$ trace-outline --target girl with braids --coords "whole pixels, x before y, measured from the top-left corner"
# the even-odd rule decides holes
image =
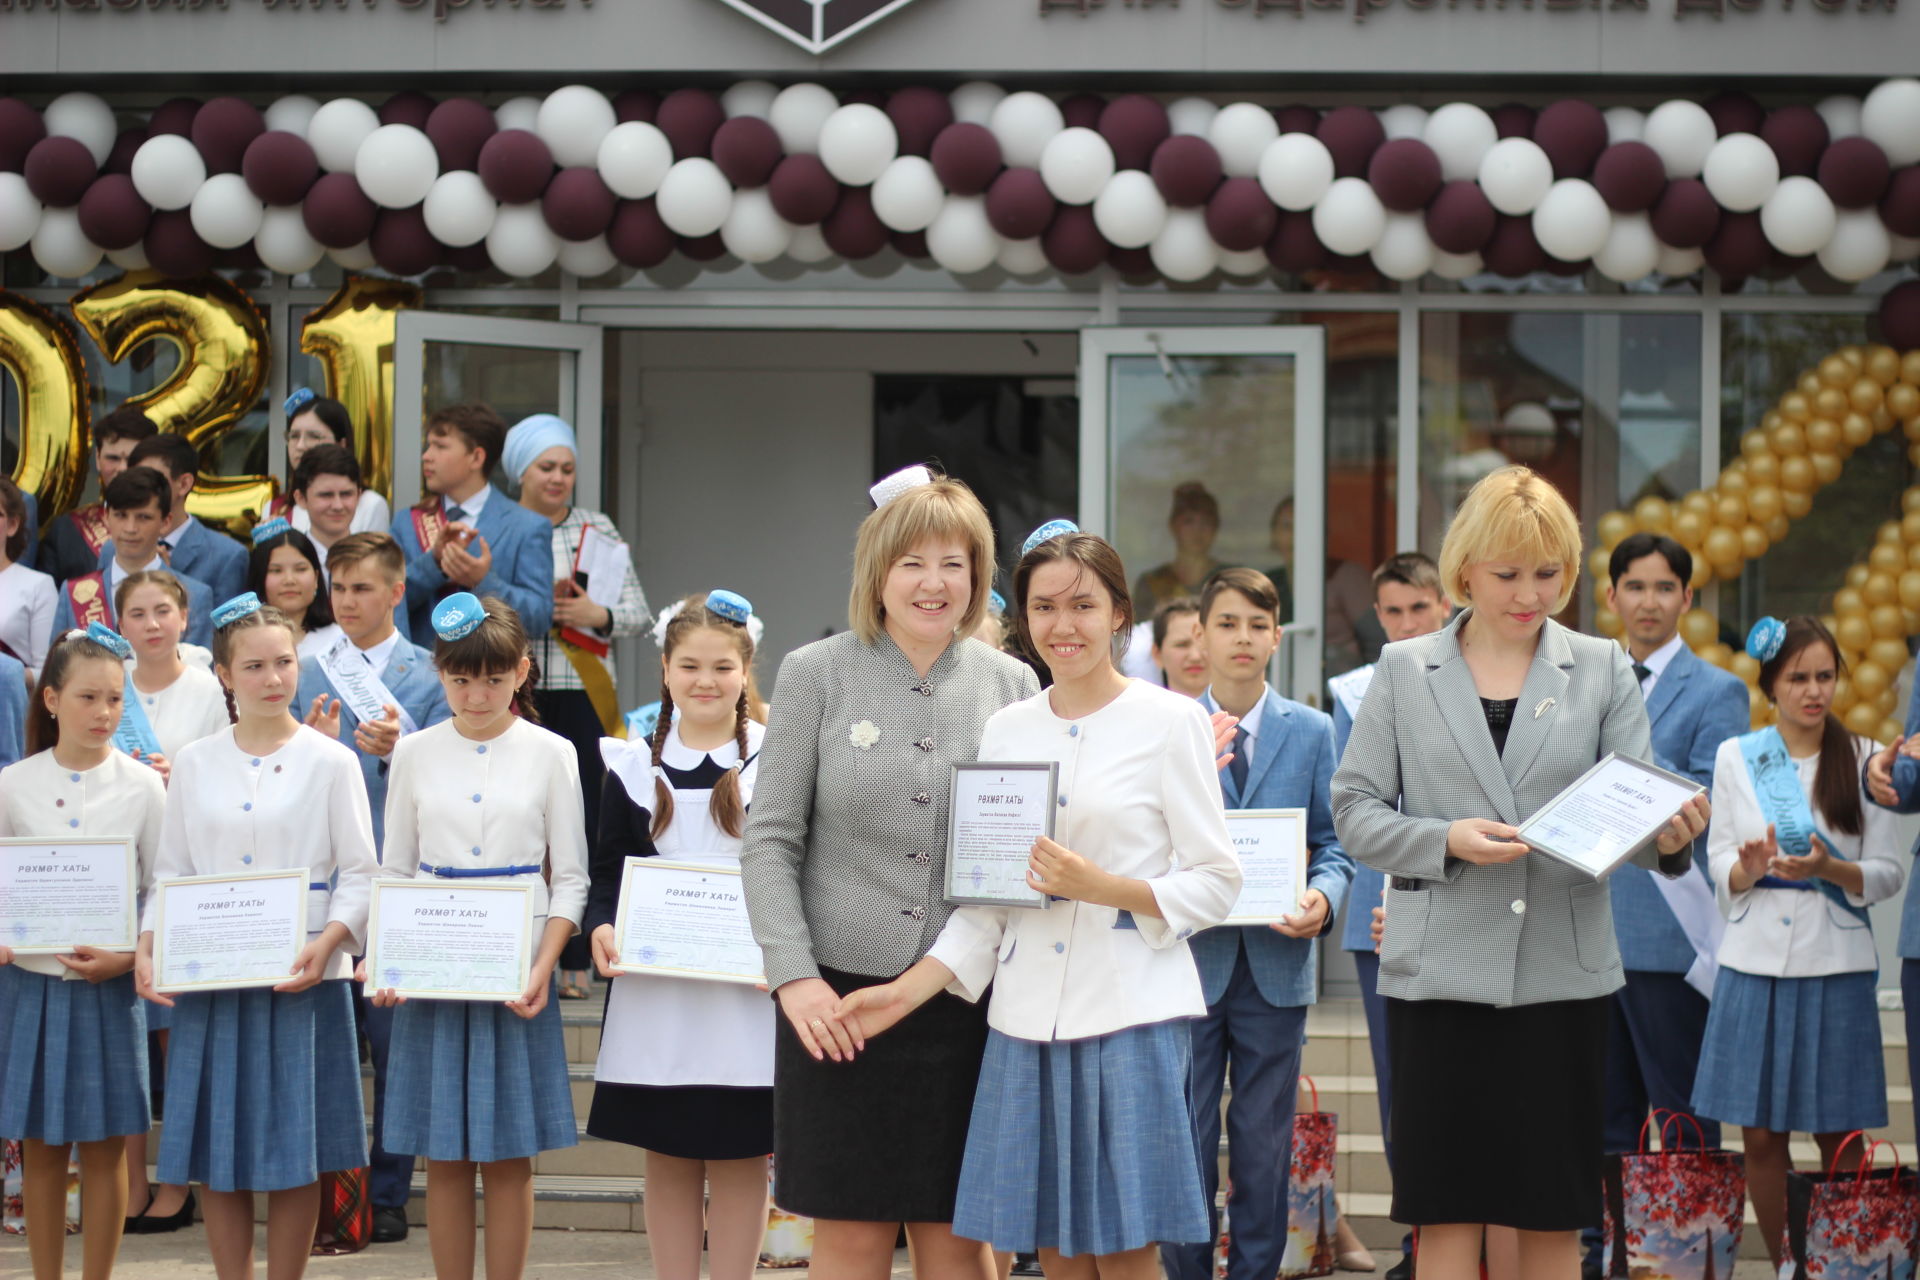
[[[646,1150],[646,1227],[661,1280],[699,1280],[704,1233],[713,1280],[745,1280],[753,1273],[767,1219],[768,1156],[773,1144],[772,1092],[775,1012],[764,993],[747,987],[641,974],[614,975],[618,954],[614,923],[625,858],[656,856],[735,869],[764,730],[764,710],[753,685],[752,660],[761,625],[747,600],[727,590],[689,596],[664,614],[656,633],[662,656],[661,716],[647,745],[607,737],[600,742],[607,769],[585,922],[600,973],[611,979],[588,1130],[590,1136],[632,1144]]]
[[[126,1136],[146,1133],[150,1123],[145,1020],[133,985],[133,955],[77,946],[71,956],[17,956],[0,944],[0,1132],[21,1137],[28,1246],[34,1280],[58,1280],[62,1277],[69,1146],[79,1144],[84,1217],[83,1276],[101,1280],[110,1274],[120,1242],[128,1194],[123,1152]],[[0,837],[114,837],[134,843],[143,888],[149,882],[160,838],[165,791],[158,775],[113,747],[123,693],[122,638],[96,623],[94,632],[69,632],[46,656],[30,710],[29,757],[0,771]]]
[[[518,1280],[524,1270],[533,1224],[532,1156],[578,1143],[554,976],[555,964],[582,917],[588,882],[582,793],[573,746],[532,719],[530,641],[518,614],[500,600],[459,592],[433,606],[434,658],[452,718],[401,738],[392,752],[384,825],[383,872],[393,878],[525,882],[531,890],[536,948],[525,992],[504,1003],[449,1000],[410,1001],[367,984],[376,1006],[396,1008],[389,1051],[382,1140],[387,1152],[426,1157],[429,1243],[438,1280],[472,1280],[476,1259],[475,1176],[482,1180],[487,1211],[486,1274],[490,1280]]]

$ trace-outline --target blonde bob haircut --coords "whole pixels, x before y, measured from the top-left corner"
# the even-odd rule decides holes
[[[1508,560],[1524,564],[1558,563],[1562,568],[1558,595],[1547,612],[1560,613],[1574,596],[1584,547],[1578,521],[1565,499],[1551,484],[1530,469],[1518,465],[1499,468],[1476,483],[1457,510],[1447,532],[1439,558],[1440,577],[1449,597],[1461,608],[1471,604],[1465,577],[1470,565]]]
[[[963,481],[939,476],[930,483],[911,488],[869,514],[859,527],[854,557],[853,582],[849,605],[849,626],[864,644],[876,645],[884,629],[883,589],[888,575],[897,560],[925,541],[957,542],[967,550],[973,586],[967,608],[955,628],[961,637],[973,634],[988,609],[995,566],[993,529],[983,506]]]

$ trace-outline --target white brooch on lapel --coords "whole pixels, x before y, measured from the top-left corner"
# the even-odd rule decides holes
[[[1537,720],[1556,704],[1556,699],[1548,696],[1535,706],[1532,717]]]
[[[881,738],[881,730],[869,720],[862,720],[852,725],[849,734],[849,741],[855,747],[863,751],[870,751]]]

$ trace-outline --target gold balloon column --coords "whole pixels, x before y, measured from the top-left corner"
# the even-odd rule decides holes
[[[12,375],[19,393],[19,454],[11,477],[24,492],[38,494],[41,522],[72,508],[84,487],[87,465],[88,386],[85,363],[72,333],[51,311],[25,298],[0,290],[0,367]]]
[[[317,357],[326,369],[330,395],[344,404],[354,424],[356,454],[362,466],[367,487],[388,495],[399,505],[403,500],[392,495],[393,353],[397,310],[418,307],[423,297],[419,287],[405,282],[351,276],[335,295],[302,322],[300,350]]]

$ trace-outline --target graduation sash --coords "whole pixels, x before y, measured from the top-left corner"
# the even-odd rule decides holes
[[[105,519],[104,503],[97,502],[88,506],[76,509],[69,513],[70,518],[90,551],[96,555],[109,538],[109,532]]]
[[[1376,667],[1370,664],[1331,678],[1328,682],[1330,690],[1346,710],[1350,720],[1357,719],[1358,711],[1374,676]]]
[[[374,723],[384,718],[386,706],[391,705],[398,711],[401,735],[417,731],[419,727],[404,706],[384,684],[379,674],[350,639],[343,637],[318,658],[318,665],[341,700],[362,723]]]
[[[105,571],[96,571],[69,580],[63,587],[73,618],[73,625],[78,628],[84,628],[96,620],[110,627],[113,621],[105,583]]]
[[[126,674],[122,716],[114,736],[114,745],[127,754],[148,757],[161,753],[161,746],[142,705],[129,668]]]
[[[432,551],[435,542],[447,524],[441,502],[437,499],[427,506],[415,506],[412,510],[413,526],[422,551]]]
[[[1777,842],[1784,855],[1799,857],[1812,853],[1812,838],[1818,836],[1836,859],[1843,856],[1830,837],[1819,831],[1799,779],[1798,772],[1776,727],[1770,726],[1738,738],[1760,808],[1775,829]],[[1838,885],[1824,879],[1789,880],[1770,875],[1757,879],[1755,886],[1820,892],[1859,921],[1862,927],[1869,925],[1868,911],[1851,903]]]

